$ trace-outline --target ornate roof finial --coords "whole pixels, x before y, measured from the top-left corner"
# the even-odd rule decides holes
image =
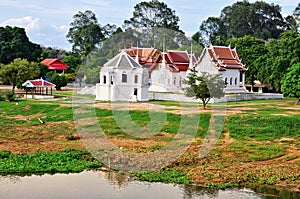
[[[138,40],[137,42],[137,51],[135,60],[138,64],[139,62],[139,58],[138,49],[139,51],[138,46]]]

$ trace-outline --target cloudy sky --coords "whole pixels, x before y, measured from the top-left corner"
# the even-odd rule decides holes
[[[46,46],[55,47],[70,50],[72,45],[66,39],[66,34],[73,19],[73,15],[79,11],[92,10],[96,15],[101,25],[109,23],[121,26],[125,19],[129,19],[132,15],[134,6],[143,0],[62,0],[0,0],[0,26],[7,26],[5,25],[24,27],[31,41]],[[226,6],[231,5],[238,0],[163,0],[169,7],[176,11],[176,15],[180,17],[180,28],[189,36],[197,31],[202,21],[211,16],[219,16],[221,10]],[[283,15],[287,15],[291,14],[298,4],[298,0],[265,0],[265,2],[277,4],[281,6]],[[251,2],[256,2],[253,0],[248,0]]]

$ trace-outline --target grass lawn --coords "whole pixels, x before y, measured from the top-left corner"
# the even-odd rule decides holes
[[[171,165],[161,171],[151,173],[136,173],[135,175],[142,180],[172,182],[185,183],[198,183],[206,186],[219,187],[268,185],[300,189],[300,107],[295,105],[296,99],[288,99],[282,100],[268,100],[236,102],[226,103],[227,110],[226,121],[219,140],[209,154],[203,158],[199,158],[199,151],[209,128],[212,113],[209,108],[205,111],[201,109],[201,105],[195,109],[196,104],[161,101],[152,101],[148,103],[141,103],[131,104],[129,115],[136,126],[143,127],[150,125],[153,118],[161,119],[161,127],[156,134],[147,138],[140,138],[127,134],[125,130],[117,125],[109,103],[97,103],[95,110],[100,125],[108,138],[113,139],[114,144],[127,150],[137,153],[146,153],[159,150],[171,141],[177,133],[182,121],[201,114],[198,126],[191,126],[197,133],[193,143],[185,153]],[[0,101],[0,152],[0,173],[19,172],[51,172],[65,172],[74,167],[74,172],[83,168],[92,168],[99,166],[89,158],[85,159],[81,152],[86,150],[77,133],[73,120],[72,101],[67,98],[60,98],[53,100],[22,100],[17,103]],[[165,107],[164,112],[153,112],[150,117],[149,110],[144,108],[148,105],[160,105]],[[79,168],[73,166],[73,162],[67,163],[73,156],[77,157]],[[181,115],[181,109],[188,111],[187,115]],[[120,115],[127,112],[118,109]],[[60,168],[60,164],[66,163],[64,168]],[[86,164],[82,162],[87,160],[92,161]],[[49,165],[50,171],[45,169]],[[36,162],[31,165],[27,162]],[[43,125],[39,120],[45,121]]]

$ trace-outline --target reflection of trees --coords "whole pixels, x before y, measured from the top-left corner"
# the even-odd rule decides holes
[[[113,185],[116,190],[120,190],[122,187],[126,187],[127,186],[130,179],[130,178],[129,174],[122,172],[113,172],[109,171],[111,172],[104,172],[104,177],[109,181],[111,185]]]
[[[185,199],[198,198],[202,198],[204,196],[209,196],[209,198],[217,198],[219,190],[218,189],[214,189],[204,188],[199,186],[187,185],[182,185],[183,193],[183,198]]]

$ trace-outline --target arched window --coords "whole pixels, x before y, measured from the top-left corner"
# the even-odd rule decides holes
[[[176,85],[176,77],[174,77],[174,79],[173,84]]]
[[[232,85],[232,78],[230,78],[230,85]]]
[[[237,85],[237,78],[235,78],[235,85]]]
[[[125,71],[122,73],[122,83],[127,83],[127,75]]]
[[[104,75],[103,78],[103,84],[106,84],[107,82],[106,75]]]
[[[225,85],[229,84],[228,83],[228,79],[226,77],[225,79]]]
[[[134,78],[134,83],[137,84],[138,82],[138,75],[135,75]]]

